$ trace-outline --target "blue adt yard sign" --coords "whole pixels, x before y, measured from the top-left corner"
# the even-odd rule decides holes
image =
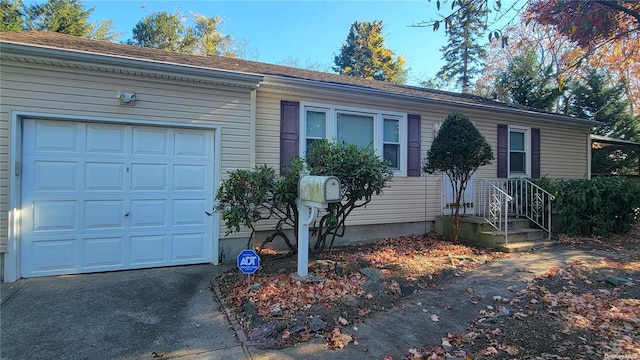
[[[260,265],[260,259],[256,252],[252,249],[245,249],[238,255],[237,260],[237,267],[245,274],[252,274],[256,272]]]

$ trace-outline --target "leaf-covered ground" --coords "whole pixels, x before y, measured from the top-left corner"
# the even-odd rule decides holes
[[[640,359],[640,238],[636,232],[630,235],[607,238],[561,238],[561,243],[592,250],[607,252],[611,255],[595,262],[575,261],[564,267],[552,267],[544,274],[537,277],[524,289],[514,293],[512,298],[494,297],[495,304],[481,311],[467,334],[451,334],[442,340],[442,345],[418,351],[412,348],[406,358],[427,359],[447,359],[451,357],[477,359],[595,359],[611,358]]]
[[[453,244],[434,234],[423,236],[403,237],[338,248],[310,260],[309,278],[304,280],[297,277],[297,257],[282,258],[282,254],[271,251],[261,253],[261,269],[249,278],[234,269],[222,275],[218,280],[222,290],[227,297],[227,303],[234,307],[249,337],[256,337],[267,346],[284,347],[319,336],[325,336],[329,348],[341,348],[354,339],[339,331],[343,326],[352,325],[378,311],[383,311],[396,305],[403,297],[423,288],[436,286],[443,279],[458,276],[465,271],[505,255],[500,253]],[[368,268],[379,274],[380,280],[372,283],[365,274]]]
[[[304,281],[296,277],[296,258],[280,258],[277,253],[262,254],[262,267],[249,281],[235,270],[223,274],[219,281],[229,305],[235,308],[248,334],[266,347],[281,348],[320,337],[324,338],[329,348],[338,349],[358,341],[340,330],[345,327],[357,327],[360,320],[400,304],[404,296],[428,287],[434,287],[478,266],[506,255],[454,244],[432,234],[425,236],[412,236],[341,248],[310,261],[310,277]],[[636,230],[632,235],[609,238],[560,238],[562,244],[603,254],[597,262],[575,261],[563,267],[553,267],[529,283],[523,290],[509,289],[512,295],[508,297],[494,296],[492,304],[480,311],[467,332],[450,334],[434,347],[407,349],[406,359],[592,359],[615,355],[640,359],[640,232]],[[381,279],[376,283],[371,281],[372,273],[368,269],[376,269]]]

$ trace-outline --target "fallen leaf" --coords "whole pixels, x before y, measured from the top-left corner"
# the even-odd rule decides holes
[[[344,326],[349,325],[349,321],[342,317],[339,317],[337,321],[339,321],[337,322]]]
[[[415,348],[412,348],[408,350],[408,352],[411,356],[411,357],[419,359],[423,358],[422,357],[422,353],[420,352]]]
[[[558,273],[560,270],[560,268],[556,266],[549,268],[548,272],[550,276],[555,277]]]
[[[510,345],[505,347],[504,348],[503,350],[508,354],[512,356],[516,355],[520,352],[519,351],[515,346]]]
[[[439,320],[439,316],[435,314],[431,315],[431,320],[435,322],[438,322]]]
[[[283,332],[282,337],[284,339],[288,339],[290,336],[290,331],[287,329],[286,328]]]
[[[443,338],[441,339],[442,341],[442,346],[445,347],[452,347],[452,346],[448,339],[447,338]]]
[[[465,290],[469,293],[473,293],[474,289],[473,291],[473,288],[469,287]]]
[[[500,353],[492,346],[491,346],[479,352],[480,355],[487,356],[497,355]]]

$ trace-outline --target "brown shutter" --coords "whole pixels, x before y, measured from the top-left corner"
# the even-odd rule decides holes
[[[507,125],[498,124],[497,127],[498,152],[497,157],[497,178],[507,178],[508,160],[508,129]]]
[[[407,176],[420,176],[421,172],[421,116],[409,114],[407,117],[408,123],[408,138],[407,144],[408,148],[407,153]]]
[[[282,100],[281,103],[280,146],[280,168],[281,170],[290,163],[291,158],[298,153],[299,149],[299,102],[286,101]]]
[[[531,178],[540,178],[541,174],[540,165],[540,128],[532,128],[531,131]]]

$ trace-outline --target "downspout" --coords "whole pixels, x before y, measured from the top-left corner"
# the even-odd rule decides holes
[[[249,149],[250,153],[249,158],[249,165],[250,169],[254,169],[256,165],[256,156],[255,152],[256,146],[256,123],[257,93],[257,89],[253,89],[250,93],[250,115],[249,144]]]
[[[587,151],[587,156],[588,154],[587,163],[587,179],[589,180],[591,179],[592,163],[592,142],[591,133],[588,134]]]

